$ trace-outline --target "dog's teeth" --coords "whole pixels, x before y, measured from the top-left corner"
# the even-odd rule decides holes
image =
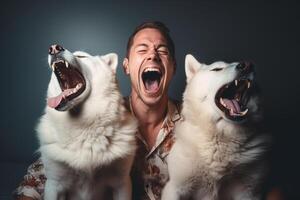
[[[247,111],[248,113],[248,108],[242,112],[238,113],[242,116],[246,115]]]
[[[248,90],[249,89],[251,84],[248,80],[247,85]]]
[[[223,100],[224,99],[220,98],[220,103],[224,106],[226,107],[226,105]]]
[[[239,85],[238,84],[238,80],[235,80],[235,86]]]
[[[80,83],[76,85],[76,90],[80,89],[82,87],[82,83]]]
[[[69,63],[67,62],[65,62],[66,67],[68,68],[69,67]]]
[[[54,62],[51,66],[53,71],[55,70],[55,64]]]

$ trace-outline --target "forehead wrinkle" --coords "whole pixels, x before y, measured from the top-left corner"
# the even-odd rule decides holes
[[[134,41],[133,45],[135,46],[142,45],[149,46],[154,44],[155,47],[164,46],[168,47],[167,46],[167,44],[164,38],[160,39],[162,38],[156,39],[158,38],[152,38],[148,36],[146,36],[142,38],[138,38],[138,37],[134,39]],[[138,43],[137,40],[140,40]]]
[[[148,47],[150,46],[144,43],[140,43],[140,44],[135,45],[135,48],[143,46],[141,47]]]

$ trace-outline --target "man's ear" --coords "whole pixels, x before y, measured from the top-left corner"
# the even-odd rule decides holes
[[[187,83],[192,79],[195,74],[199,71],[201,67],[201,63],[199,63],[191,54],[187,54],[189,55],[186,55],[185,62],[185,70],[187,79]]]
[[[128,58],[124,58],[123,63],[123,69],[125,74],[128,75],[129,75],[129,72],[128,61],[129,63]]]

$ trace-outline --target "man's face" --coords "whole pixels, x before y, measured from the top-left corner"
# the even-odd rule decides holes
[[[150,106],[159,103],[161,99],[166,99],[167,95],[168,88],[170,81],[174,74],[175,64],[174,60],[171,56],[168,48],[166,39],[164,37],[157,29],[150,28],[146,28],[139,31],[135,36],[133,40],[133,43],[130,49],[128,58],[129,59],[125,58],[123,64],[126,74],[130,74],[132,93],[132,95],[137,97],[141,99],[145,104]]]

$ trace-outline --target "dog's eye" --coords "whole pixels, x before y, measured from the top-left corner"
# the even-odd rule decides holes
[[[86,58],[88,56],[78,55],[75,57],[80,58]]]
[[[223,69],[224,68],[214,68],[209,71],[219,71]]]

